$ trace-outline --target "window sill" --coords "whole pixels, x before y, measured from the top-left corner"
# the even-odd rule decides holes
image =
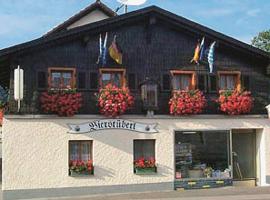
[[[134,170],[136,175],[153,175],[157,174],[157,167],[152,167],[154,168],[135,168],[135,170]]]

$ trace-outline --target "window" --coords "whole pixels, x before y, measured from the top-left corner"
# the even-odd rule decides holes
[[[75,69],[73,68],[49,68],[49,87],[52,88],[62,89],[71,88],[75,88]]]
[[[124,87],[125,85],[125,70],[123,69],[100,69],[100,85],[103,89],[106,85],[111,84],[112,84],[118,87]]]
[[[196,76],[195,72],[191,71],[182,71],[174,70],[170,72],[172,73],[173,78],[172,82],[173,90],[182,90],[191,89],[195,89],[196,85]]]
[[[153,158],[155,158],[155,140],[150,139],[148,140],[134,140],[134,160],[137,160],[143,157],[146,159]]]
[[[87,161],[92,160],[92,141],[69,141],[69,161],[74,161],[78,160],[83,161]]]
[[[42,89],[46,88],[46,72],[39,71],[37,74],[37,87]]]
[[[222,90],[232,90],[236,89],[239,90],[241,89],[241,83],[240,76],[241,76],[240,72],[218,72],[219,80],[219,89]]]

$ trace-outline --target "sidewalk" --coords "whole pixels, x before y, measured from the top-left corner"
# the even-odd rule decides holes
[[[57,198],[55,199],[70,200],[127,200],[167,200],[175,200],[179,199],[192,200],[242,200],[270,200],[270,187],[257,187],[251,188],[227,187],[225,188],[212,189],[192,190],[186,190],[163,192],[141,193],[123,194],[103,195],[99,195],[84,197]],[[54,198],[50,198],[50,200],[55,200]]]

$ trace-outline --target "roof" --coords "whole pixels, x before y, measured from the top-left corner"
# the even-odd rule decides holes
[[[116,26],[120,26],[122,24],[128,24],[132,21],[139,19],[144,19],[150,15],[155,15],[158,19],[160,18],[171,24],[175,27],[183,28],[187,30],[192,32],[201,34],[201,36],[206,36],[214,40],[223,45],[227,45],[238,50],[243,51],[251,55],[262,58],[267,59],[267,61],[270,61],[270,55],[269,53],[254,47],[250,45],[218,32],[199,24],[165,10],[155,6],[152,6],[141,9],[121,15],[113,17],[89,24],[71,29],[66,31],[53,34],[48,37],[42,37],[38,39],[11,47],[1,50],[0,51],[0,57],[8,55],[13,53],[25,51],[41,45],[60,40],[60,39],[77,37],[80,35],[92,33],[98,34],[98,33],[106,31]]]
[[[87,15],[93,11],[98,9],[99,10],[106,14],[109,17],[117,16],[117,13],[104,4],[99,0],[96,0],[96,2],[90,5],[82,10],[78,13],[74,15],[67,20],[62,23],[51,30],[52,31],[47,32],[44,36],[50,35],[67,29],[68,27],[80,19]]]

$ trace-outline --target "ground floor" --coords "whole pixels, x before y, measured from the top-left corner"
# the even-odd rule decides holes
[[[266,186],[270,184],[270,151],[267,147],[270,141],[270,119],[260,116],[225,117],[223,116],[202,116],[178,118],[163,116],[156,116],[152,118],[147,118],[143,116],[124,116],[119,119],[106,119],[99,116],[78,116],[70,118],[61,118],[50,116],[7,116],[4,122],[3,131],[3,196],[7,199],[14,199],[40,197],[80,196],[103,193],[136,192],[158,191],[165,190],[169,191],[186,189],[213,188],[227,186]]]

